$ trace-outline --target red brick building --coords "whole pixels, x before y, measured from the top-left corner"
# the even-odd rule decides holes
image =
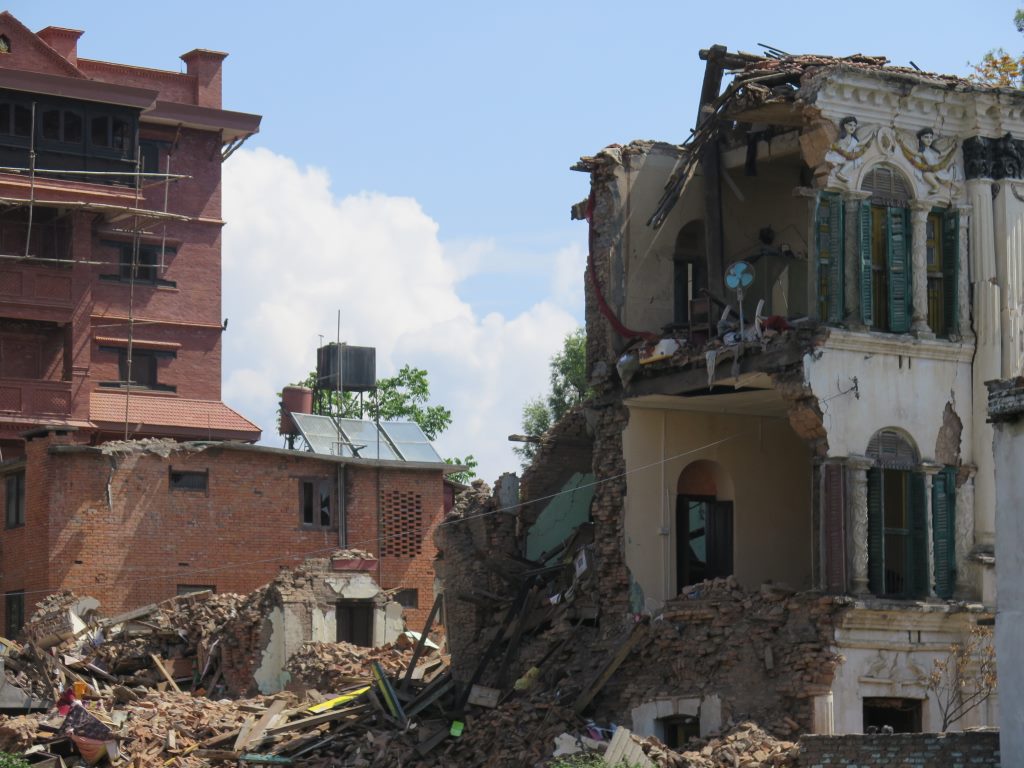
[[[0,14],[0,459],[10,459],[24,452],[22,432],[41,425],[76,426],[75,440],[94,444],[112,438],[167,436],[182,439],[259,440],[260,429],[221,402],[221,166],[223,157],[258,129],[261,117],[221,109],[221,66],[226,54],[200,49],[184,54],[185,74],[78,58],[78,30],[50,27],[33,34],[7,11]]]
[[[221,166],[233,149],[258,130],[260,117],[221,109],[221,53],[199,49],[183,55],[185,74],[78,58],[79,31],[52,27],[33,33],[5,11],[0,16],[0,503],[6,516],[0,534],[0,634],[16,634],[33,605],[47,593],[64,588],[99,598],[106,613],[143,605],[198,586],[247,593],[299,560],[346,546],[377,555],[376,582],[385,589],[397,588],[412,627],[425,620],[433,601],[433,529],[445,512],[442,460],[363,459],[354,448],[345,456],[257,447],[261,430],[221,401]]]
[[[21,524],[7,526],[0,537],[0,585],[5,594],[2,631],[13,635],[20,626],[21,615],[48,593],[65,588],[97,598],[108,616],[192,589],[210,587],[219,592],[247,592],[273,579],[281,567],[292,566],[305,557],[323,556],[342,547],[366,550],[378,557],[374,577],[383,589],[402,589],[396,597],[405,607],[410,628],[420,629],[433,603],[433,529],[444,518],[444,465],[331,456],[231,442],[128,441],[89,446],[76,442],[74,434],[42,430],[28,437],[25,458],[0,464],[0,492],[6,510],[11,477],[22,477],[24,500]]]

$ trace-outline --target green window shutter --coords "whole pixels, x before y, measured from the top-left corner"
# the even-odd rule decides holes
[[[925,475],[915,473],[910,475],[910,535],[908,545],[908,597],[923,597],[928,595],[929,585],[927,538],[927,503]]]
[[[837,323],[843,319],[843,206],[840,196],[836,193],[822,192],[819,197],[816,224],[819,271],[819,291],[825,294],[818,297],[821,310],[827,322]]]
[[[860,298],[862,323],[870,327],[874,323],[873,300],[872,243],[872,221],[871,204],[868,199],[861,203],[859,213],[859,230],[858,253],[860,268]]]
[[[846,495],[845,468],[839,464],[825,464],[823,468],[824,472],[824,505],[825,565],[826,587],[830,593],[841,594],[846,592],[846,546],[845,523],[845,499]]]
[[[910,253],[907,220],[907,210],[902,208],[888,208],[887,213],[888,265],[889,285],[889,313],[890,331],[896,333],[907,333],[910,329],[912,292],[911,290]]]
[[[938,597],[949,600],[954,593],[956,572],[955,567],[955,468],[946,467],[932,478],[932,505],[933,549],[935,564],[935,591]]]
[[[946,329],[932,329],[939,333],[946,336],[957,331],[959,324],[958,280],[959,274],[959,212],[954,209],[944,211],[942,218],[942,257],[944,314]]]
[[[868,499],[868,545],[869,589],[874,595],[882,596],[885,592],[884,524],[883,495],[883,477],[882,470],[877,467],[872,467],[867,471]]]

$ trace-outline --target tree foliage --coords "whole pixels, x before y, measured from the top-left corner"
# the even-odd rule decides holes
[[[522,412],[522,430],[527,437],[538,438],[574,407],[585,401],[590,395],[586,372],[586,335],[581,327],[565,336],[561,350],[553,355],[549,363],[549,376],[550,390],[546,396],[533,398],[524,404]],[[537,442],[528,442],[512,449],[521,458],[524,468],[532,461],[537,449]]]
[[[946,657],[933,660],[933,669],[921,682],[937,703],[942,719],[941,732],[947,731],[948,727],[982,704],[995,692],[997,684],[995,651],[992,628],[973,626],[964,642],[952,644]]]
[[[1019,88],[1024,87],[1024,55],[1016,56],[1001,48],[991,50],[983,56],[981,62],[971,65],[975,72],[971,77],[976,81],[988,85]],[[1024,32],[1024,9],[1018,9],[1015,14],[1014,22],[1018,32]]]
[[[428,375],[425,370],[404,365],[395,376],[378,379],[376,389],[367,393],[341,392],[316,389],[316,372],[311,372],[298,386],[313,388],[317,393],[317,399],[314,403],[314,411],[319,414],[346,418],[391,421],[401,420],[412,421],[419,425],[429,440],[433,440],[452,424],[452,415],[450,410],[440,405],[429,405],[430,393]]]

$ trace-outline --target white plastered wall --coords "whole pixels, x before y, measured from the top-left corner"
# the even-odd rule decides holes
[[[996,641],[1001,702],[1000,745],[1004,765],[1024,765],[1024,644],[1024,577],[1024,482],[1022,472],[1024,465],[1024,420],[996,425],[994,445],[996,493],[996,553],[999,605],[996,623]]]
[[[740,584],[750,590],[769,580],[799,589],[810,588],[812,563],[811,470],[810,452],[785,419],[647,408],[640,401],[630,407],[630,419],[622,441],[628,476],[625,509],[625,559],[635,583],[643,592],[644,610],[655,611],[678,592],[675,569],[675,500],[679,475],[688,464],[701,459],[718,462],[732,488],[719,481],[719,498],[734,501],[734,573]]]
[[[863,708],[865,698],[898,698],[922,700],[922,732],[939,732],[943,720],[936,697],[925,689],[922,679],[933,670],[933,660],[948,658],[950,643],[962,641],[973,619],[967,614],[948,614],[944,606],[935,606],[930,612],[922,609],[883,611],[856,610],[846,615],[836,631],[834,652],[843,657],[832,684],[834,729],[837,734],[864,733]],[[970,727],[995,724],[998,702],[994,696],[950,727],[951,732]]]

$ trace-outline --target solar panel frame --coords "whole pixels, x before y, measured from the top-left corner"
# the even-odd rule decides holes
[[[380,428],[391,441],[402,456],[407,461],[426,463],[445,463],[432,444],[423,432],[419,425],[414,422],[406,422],[390,421],[380,423]]]
[[[313,414],[290,413],[291,417],[303,438],[314,453],[336,456],[352,457],[354,455],[350,445],[346,444],[346,437],[332,417]]]

